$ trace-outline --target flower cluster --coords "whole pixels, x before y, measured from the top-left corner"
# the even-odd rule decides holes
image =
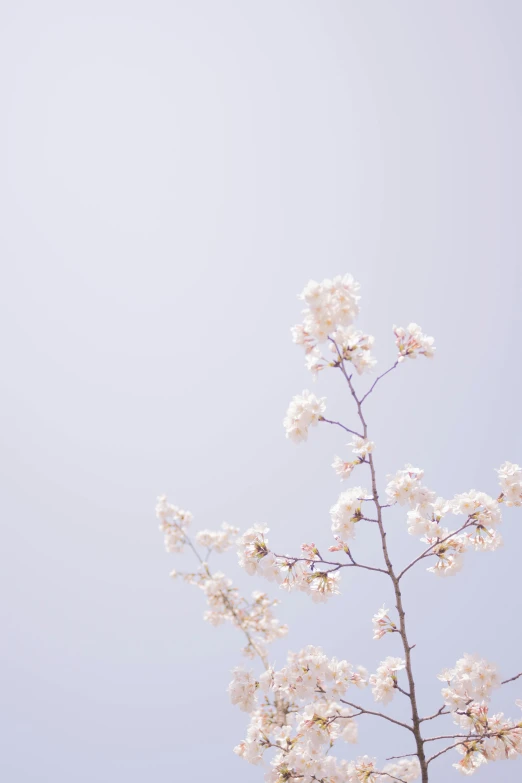
[[[502,538],[496,528],[501,521],[500,503],[485,493],[474,490],[457,495],[451,502],[438,496],[422,484],[423,471],[408,464],[405,468],[389,479],[386,491],[390,501],[410,505],[407,515],[409,534],[425,536],[421,540],[429,545],[430,554],[437,557],[437,563],[427,570],[442,576],[453,575],[461,569],[463,561],[462,554],[470,547],[482,551],[493,551],[502,544]],[[442,520],[449,514],[464,515],[468,517],[459,530],[453,532],[441,525]]]
[[[431,554],[437,557],[435,564],[427,569],[430,572],[442,577],[455,575],[461,570],[463,563],[463,555],[467,547],[467,540],[466,536],[452,535],[447,528],[443,528],[436,536],[427,536],[421,540],[431,548]]]
[[[202,547],[221,553],[226,551],[233,547],[237,536],[240,530],[224,522],[222,524],[222,530],[216,531],[205,530],[199,531],[196,535],[196,542]]]
[[[325,398],[318,398],[312,393],[305,389],[301,395],[297,395],[292,399],[283,423],[286,431],[286,437],[297,443],[307,440],[309,427],[316,426],[322,417],[325,411]]]
[[[279,622],[271,610],[281,602],[269,598],[265,592],[253,591],[250,602],[241,596],[230,580],[221,571],[210,575],[205,564],[197,573],[184,575],[185,581],[198,586],[205,594],[209,608],[204,615],[204,619],[212,625],[217,626],[228,621],[247,635],[248,643],[243,651],[246,656],[252,658],[256,655],[265,655],[267,645],[288,633],[288,626]]]
[[[349,762],[337,760],[329,751],[338,739],[352,744],[357,741],[357,727],[350,708],[341,702],[349,686],[366,687],[368,674],[362,667],[354,668],[350,663],[326,656],[321,648],[310,646],[297,653],[289,653],[286,666],[279,671],[267,670],[256,682],[251,674],[236,669],[229,689],[233,699],[242,709],[249,708],[252,712],[246,739],[235,748],[235,752],[250,763],[257,764],[269,748],[278,750],[271,762],[271,770],[264,780],[281,783],[297,776],[306,783],[319,780],[335,782],[345,780],[350,768]],[[265,693],[262,704],[256,704],[256,688]]]
[[[301,561],[290,558],[285,558],[280,561],[284,577],[281,585],[284,589],[304,592],[310,596],[315,603],[326,602],[331,596],[340,594],[339,585],[340,578],[339,571],[331,569],[323,570],[314,565],[314,561]]]
[[[320,283],[311,280],[298,297],[306,303],[307,307],[303,312],[303,323],[294,327],[292,331],[295,342],[308,348],[316,343],[323,343],[338,326],[348,326],[352,324],[359,313],[359,285],[350,274],[324,280]]]
[[[487,703],[474,703],[468,705],[456,718],[455,723],[468,732],[473,738],[458,745],[456,749],[463,757],[459,762],[453,765],[457,770],[466,775],[471,775],[482,765],[495,760],[513,759],[522,754],[522,722],[515,723],[510,719],[505,719],[503,713],[489,714],[489,709]]]
[[[502,493],[500,499],[508,506],[522,506],[522,469],[518,464],[514,464],[509,462],[504,462],[498,470],[500,484]]]
[[[416,504],[407,514],[408,526],[408,531],[410,535],[425,536],[442,536],[442,529],[440,525],[441,520],[451,511],[451,503],[447,501],[442,497],[438,497],[433,503]]]
[[[396,502],[400,505],[408,504],[414,508],[418,506],[423,507],[434,500],[435,494],[421,484],[424,473],[424,471],[409,464],[407,464],[404,469],[398,471],[395,476],[388,476],[389,480],[386,489],[386,493],[391,503]]]
[[[522,753],[522,722],[514,722],[510,719],[505,719],[503,713],[489,714],[488,702],[492,691],[500,686],[500,680],[495,666],[478,656],[465,654],[452,669],[444,670],[438,677],[448,685],[441,690],[445,703],[453,714],[454,723],[467,734],[467,739],[455,748],[463,757],[454,767],[464,774],[471,775],[481,766],[489,761],[514,758]]]
[[[268,542],[266,538],[269,528],[257,525],[247,530],[244,535],[237,539],[237,547],[239,562],[240,566],[250,575],[259,573],[270,581],[277,580],[280,575],[280,569],[278,565],[277,560],[268,548]]]
[[[344,543],[355,537],[355,525],[363,516],[361,509],[362,502],[368,498],[368,491],[361,487],[353,487],[341,493],[336,503],[331,507],[330,512],[332,523],[331,528],[334,535],[337,539]]]
[[[351,474],[354,468],[365,461],[374,448],[374,443],[369,440],[355,435],[352,440],[348,445],[352,447],[353,453],[357,455],[357,459],[350,461],[343,460],[338,456],[335,457],[332,466],[336,474],[340,477],[341,481],[346,480]]]
[[[429,358],[433,358],[435,350],[434,345],[434,338],[426,336],[418,325],[411,322],[407,328],[394,326],[393,330],[396,338],[396,344],[399,352],[398,361],[400,362],[407,358],[416,359],[419,355],[423,355]]]
[[[156,515],[160,523],[159,530],[164,533],[164,538],[165,548],[167,552],[181,552],[186,541],[186,531],[192,520],[192,514],[174,505],[168,503],[165,495],[158,496],[156,508]]]
[[[239,564],[251,575],[258,573],[270,581],[276,581],[285,589],[305,592],[316,602],[324,602],[331,596],[339,593],[339,572],[333,569],[323,570],[319,567],[318,552],[314,545],[302,545],[304,558],[297,558],[275,555],[268,547],[268,542],[266,535],[270,529],[260,526],[251,528],[237,540]]]
[[[379,666],[376,673],[371,675],[369,680],[375,701],[386,704],[390,702],[393,697],[395,689],[398,687],[397,672],[405,668],[405,661],[397,657],[387,657]]]
[[[363,333],[352,326],[345,327],[339,326],[331,335],[331,343],[330,348],[334,355],[334,364],[342,360],[351,362],[359,375],[372,370],[376,363],[376,359],[371,355],[371,351],[374,341],[374,337]]]
[[[445,704],[453,710],[462,709],[471,701],[479,699],[489,699],[492,690],[500,686],[500,680],[495,665],[490,663],[476,655],[465,654],[462,658],[457,661],[454,668],[443,670],[437,679],[447,683],[447,687],[442,689],[442,694]]]
[[[397,632],[398,629],[391,619],[388,614],[388,609],[384,606],[372,617],[373,629],[374,632],[373,637],[374,640],[379,640],[388,633],[392,633]]]
[[[458,495],[452,501],[448,502],[439,497],[434,504],[429,504],[422,509],[418,506],[409,518],[411,527],[430,530],[429,534],[422,540],[432,548],[432,553],[438,557],[437,564],[427,570],[442,576],[452,575],[462,568],[462,555],[469,546],[478,551],[495,551],[502,543],[502,537],[495,528],[502,521],[498,502],[485,493],[473,490]],[[447,528],[439,527],[440,518],[448,511],[455,515],[465,515],[467,519],[460,529],[462,534],[451,533]]]
[[[315,376],[327,366],[338,366],[343,361],[350,361],[359,375],[372,369],[376,362],[371,354],[374,338],[356,329],[352,324],[359,312],[359,284],[349,275],[335,277],[333,280],[325,279],[320,283],[310,281],[300,296],[307,306],[303,313],[303,323],[291,328],[293,341],[305,349],[307,367]],[[334,358],[325,358],[318,347],[330,339],[330,348]]]
[[[242,667],[236,667],[233,671],[233,678],[228,687],[230,699],[233,705],[237,705],[243,711],[250,713],[256,704],[256,690],[258,685],[251,671],[247,671]]]
[[[317,692],[331,699],[340,699],[351,684],[360,688],[365,687],[368,681],[368,672],[362,667],[355,668],[345,660],[340,661],[335,658],[329,659],[320,647],[309,645],[298,653],[289,652],[286,666],[273,675],[273,688],[289,697],[301,700],[310,698]]]
[[[348,783],[384,783],[389,782],[394,779],[402,781],[404,783],[410,783],[418,779],[421,773],[420,766],[417,758],[403,758],[396,762],[385,765],[383,769],[379,770],[376,760],[366,756],[358,758],[355,762],[350,762],[346,768],[346,778],[344,779]]]

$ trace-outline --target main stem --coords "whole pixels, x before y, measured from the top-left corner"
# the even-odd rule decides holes
[[[421,723],[417,705],[415,683],[412,670],[411,653],[412,647],[409,643],[406,628],[405,614],[400,587],[399,579],[394,570],[389,555],[382,515],[382,507],[379,501],[375,467],[373,456],[370,452],[368,459],[371,473],[372,489],[372,496],[376,509],[378,526],[380,534],[383,554],[388,574],[392,582],[394,590],[397,610],[399,617],[399,631],[404,649],[405,667],[409,685],[408,697],[411,703],[411,716],[416,744],[416,752],[421,769],[422,783],[428,783],[428,766],[424,749],[424,741],[422,737],[420,727]],[[368,438],[368,428],[363,414],[361,402],[357,396],[350,377],[347,373],[343,363],[341,363],[340,368],[348,383],[352,395],[356,403],[359,417],[363,430],[364,439]]]

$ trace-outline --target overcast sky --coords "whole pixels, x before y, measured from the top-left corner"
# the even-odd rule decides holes
[[[5,269],[1,311],[4,325],[2,475],[3,536],[2,599],[2,771],[8,783],[169,783],[173,781],[255,783],[264,773],[237,758],[231,749],[246,733],[246,716],[230,705],[225,691],[244,642],[232,628],[205,626],[203,594],[167,577],[180,558],[165,554],[153,513],[159,492],[195,514],[195,528],[267,523],[278,549],[295,553],[303,540],[330,545],[329,514],[341,488],[330,466],[335,453],[346,453],[344,433],[322,425],[299,448],[285,440],[282,422],[290,397],[313,384],[288,333],[301,311],[296,295],[308,281],[350,271],[362,283],[361,326],[376,336],[375,353],[383,370],[394,360],[392,325],[416,321],[437,340],[436,360],[407,362],[381,384],[367,408],[381,481],[409,461],[424,468],[426,484],[445,497],[474,488],[497,495],[496,469],[504,459],[522,463],[520,412],[521,262],[521,3],[441,0],[435,3],[286,0],[17,1],[0,7],[0,156],[0,247]],[[496,661],[505,678],[522,670],[519,593],[522,516],[516,509],[506,512],[503,549],[494,554],[468,553],[462,574],[440,581],[422,569],[406,578],[404,592],[424,713],[440,706],[438,673],[468,650]],[[271,660],[282,666],[287,652],[311,643],[373,671],[381,658],[400,652],[395,638],[372,642],[371,615],[392,597],[384,580],[362,573],[343,577],[341,596],[319,607],[304,596],[286,595],[279,615],[291,625],[290,636],[271,649]],[[359,752],[380,757],[410,751],[409,739],[361,717]],[[328,398],[328,412],[350,425],[356,416],[338,378],[320,378],[313,390]],[[388,514],[390,541],[398,563],[420,550],[407,534],[403,509]],[[522,761],[489,765],[476,780],[515,783],[522,776]],[[494,708],[516,717],[522,684],[495,695]],[[240,572],[232,554],[223,556],[222,566],[246,591],[266,586]],[[436,783],[458,778],[449,753],[429,778]],[[365,558],[379,557],[365,537],[359,545]]]

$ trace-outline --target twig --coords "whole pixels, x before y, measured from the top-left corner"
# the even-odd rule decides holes
[[[320,415],[319,420],[320,421],[321,421],[339,426],[349,433],[361,438],[364,437],[361,435],[355,431],[350,429],[344,425],[342,423],[327,419]]]
[[[397,578],[400,580],[405,574],[408,571],[418,562],[432,553],[432,550],[438,546],[444,543],[448,540],[462,532],[466,527],[470,526],[470,516],[468,518],[463,526],[457,530],[451,533],[442,539],[439,540],[427,549],[419,556],[412,561],[408,566],[403,569]]]
[[[361,399],[360,401],[361,405],[365,400],[372,392],[375,387],[379,381],[399,365],[398,359],[393,366],[376,378],[376,379],[371,387]]]
[[[503,685],[516,680],[521,677],[522,677],[522,672],[515,676],[505,680],[501,682],[501,685]]]
[[[371,571],[387,574],[387,571],[381,568],[370,566],[356,562],[351,554],[349,552],[349,556],[352,562],[348,563],[341,563],[323,560],[322,558],[318,559],[280,555],[273,553],[276,558],[282,560],[291,561],[293,565],[297,562],[304,562],[315,566],[319,564],[335,566],[324,573],[331,573],[332,571],[336,571],[342,568],[355,567]]]
[[[393,718],[382,713],[371,711],[343,699],[340,699],[341,703],[346,704],[360,711],[361,714],[366,714],[374,716],[380,717],[388,721],[400,726],[413,732],[413,728],[407,724],[397,720]]]
[[[446,710],[446,705],[443,705],[436,713],[430,716],[423,718],[420,719],[420,722],[423,722],[435,719],[436,718],[443,715],[450,714],[450,710]]]

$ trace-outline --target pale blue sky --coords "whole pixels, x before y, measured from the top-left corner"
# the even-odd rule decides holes
[[[266,522],[278,547],[294,552],[303,540],[330,541],[328,511],[341,488],[329,465],[346,441],[341,433],[325,427],[312,431],[308,444],[297,447],[285,441],[282,420],[291,396],[312,384],[288,329],[300,316],[296,295],[308,280],[350,271],[363,284],[361,326],[376,336],[375,353],[383,370],[393,361],[392,324],[416,321],[437,340],[436,360],[408,363],[386,380],[367,408],[381,479],[410,461],[425,468],[426,483],[445,497],[473,487],[496,494],[496,469],[504,459],[522,463],[520,412],[521,69],[520,46],[522,7],[517,1],[441,0],[437,3],[297,1],[75,2],[21,0],[0,7],[1,207],[0,247],[6,273],[1,293],[5,335],[2,457],[4,538],[2,621],[7,643],[2,647],[2,778],[11,783],[115,783],[227,780],[231,783],[262,781],[262,771],[237,759],[230,749],[245,735],[246,717],[230,705],[225,690],[243,642],[231,629],[203,625],[203,595],[168,578],[177,558],[165,555],[154,517],[155,496],[162,492],[195,514],[195,527]],[[495,660],[506,678],[521,670],[519,580],[522,515],[507,513],[504,548],[495,554],[468,555],[462,574],[443,582],[421,571],[410,576],[405,591],[424,709],[439,707],[437,673],[467,650]],[[291,625],[290,637],[273,647],[272,660],[281,665],[288,649],[319,643],[331,654],[374,668],[382,657],[399,652],[394,640],[372,641],[370,617],[391,595],[381,581],[356,574],[344,579],[341,598],[318,608],[303,596],[287,596],[279,614]],[[384,727],[360,719],[360,751],[381,757],[411,750]],[[315,388],[348,425],[355,417],[342,384],[321,378]],[[400,561],[416,550],[399,509],[388,520],[392,548]],[[491,766],[477,774],[477,781],[520,781],[522,762]],[[493,703],[515,717],[522,686],[514,686]],[[232,554],[223,558],[223,568],[249,591],[261,585],[239,572]],[[447,759],[437,767],[433,783],[459,778]]]

